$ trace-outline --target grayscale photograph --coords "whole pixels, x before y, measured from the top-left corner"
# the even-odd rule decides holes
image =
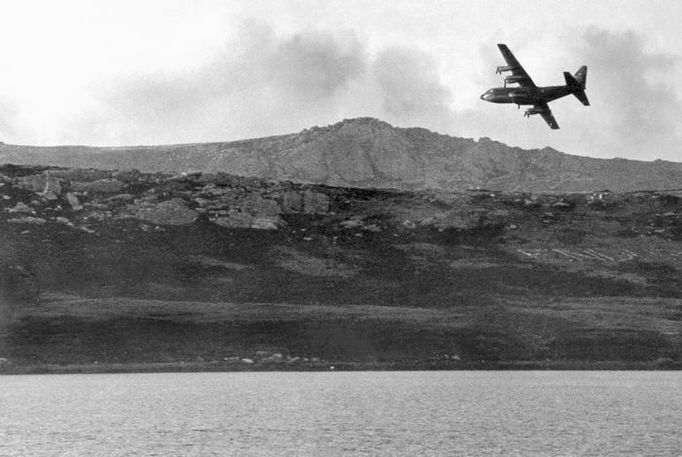
[[[682,456],[682,2],[630,0],[25,0],[0,5],[0,457],[76,456],[399,457],[472,456]]]

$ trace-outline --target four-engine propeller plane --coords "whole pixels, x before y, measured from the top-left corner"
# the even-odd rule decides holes
[[[524,112],[524,116],[528,117],[539,113],[552,129],[559,129],[559,125],[554,118],[547,103],[572,93],[584,105],[589,106],[589,101],[585,93],[587,67],[583,66],[572,76],[568,71],[563,74],[567,85],[559,86],[537,87],[533,81],[505,44],[497,44],[505,60],[507,65],[497,67],[496,73],[510,72],[511,74],[504,78],[504,87],[490,89],[481,95],[481,99],[494,103],[505,103],[516,104],[520,109],[520,105],[533,105]],[[508,84],[518,84],[509,88]]]

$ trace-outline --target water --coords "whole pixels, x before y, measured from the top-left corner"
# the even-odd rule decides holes
[[[443,456],[464,455],[535,456],[682,455],[682,373],[673,372],[410,372],[278,373],[205,373],[9,376],[0,377],[0,456],[211,456]]]

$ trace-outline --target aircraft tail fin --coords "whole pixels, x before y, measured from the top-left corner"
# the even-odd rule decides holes
[[[579,70],[576,72],[574,76],[575,80],[579,83],[583,90],[585,89],[586,84],[587,66],[581,66]]]
[[[585,93],[585,90],[587,67],[583,66],[576,72],[575,77],[568,72],[564,72],[564,76],[566,81],[566,85],[573,89],[573,95],[584,105],[589,106],[590,104],[588,99]]]

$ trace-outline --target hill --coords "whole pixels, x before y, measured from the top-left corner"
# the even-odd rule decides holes
[[[549,148],[538,150],[525,150],[508,146],[486,138],[477,141],[437,134],[421,128],[397,128],[376,119],[361,118],[348,120],[326,127],[314,127],[295,134],[232,142],[157,146],[119,147],[115,148],[76,146],[35,147],[0,144],[0,163],[7,163],[107,169],[138,169],[145,172],[220,172],[272,180],[354,187],[391,188],[411,190],[437,189],[455,191],[480,188],[504,191],[547,192],[588,192],[608,189],[612,191],[633,191],[647,189],[682,189],[682,164],[662,161],[646,162],[621,159],[598,159],[568,155]]]
[[[639,368],[680,367],[682,340],[682,217],[679,192],[661,191],[550,194],[488,191],[381,190],[281,182],[216,173],[182,175],[48,167],[5,166],[0,168],[0,368],[5,373],[87,371],[402,368]]]

